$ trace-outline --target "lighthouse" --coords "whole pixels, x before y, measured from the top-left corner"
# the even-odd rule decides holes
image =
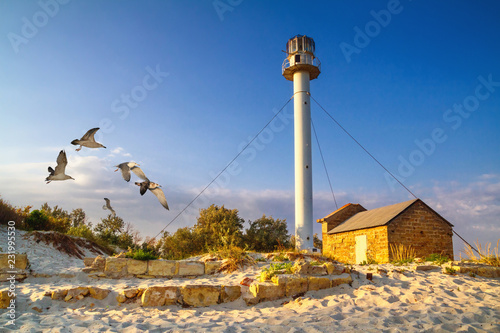
[[[310,89],[310,80],[316,79],[320,73],[320,62],[315,56],[315,44],[313,39],[304,35],[297,35],[287,41],[286,48],[287,57],[282,64],[282,74],[288,81],[293,81],[294,95],[294,135],[295,199],[295,227],[296,249],[300,251],[305,250],[309,252],[313,251],[313,208],[312,175],[311,130]]]

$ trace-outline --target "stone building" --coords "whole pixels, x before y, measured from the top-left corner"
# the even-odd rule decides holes
[[[392,245],[396,246],[400,244],[412,247],[415,251],[416,257],[424,258],[430,254],[437,253],[453,259],[452,229],[453,225],[446,220],[431,208],[418,198],[408,201],[371,210],[367,210],[359,204],[348,204],[316,222],[322,223],[323,249],[323,254],[339,261],[352,264],[374,261],[381,263],[387,263],[394,259],[390,249]]]

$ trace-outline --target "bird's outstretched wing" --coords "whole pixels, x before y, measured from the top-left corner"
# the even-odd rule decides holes
[[[89,140],[91,141],[95,141],[94,137],[95,133],[100,129],[98,128],[94,128],[89,130],[82,136],[81,141],[85,141]]]
[[[165,196],[163,191],[162,191],[160,187],[156,187],[154,188],[150,188],[150,190],[158,199],[161,204],[168,210],[169,210],[169,207]]]
[[[116,214],[114,210],[111,206],[110,204],[110,200],[108,198],[104,198],[104,199],[106,203],[106,205],[102,208],[106,207],[105,208],[111,211],[113,215],[117,215]]]
[[[115,166],[118,167],[121,171],[122,176],[125,181],[129,182],[131,178],[130,169],[128,165],[128,162],[125,162]],[[115,171],[117,171],[116,169]]]
[[[140,178],[146,181],[150,181],[149,180],[144,173],[140,167],[136,166],[135,166],[130,169],[131,170]],[[130,171],[129,173],[129,178],[130,176]]]
[[[145,181],[143,182],[135,182],[136,185],[140,186],[140,194],[143,195],[144,195],[144,193],[148,190],[149,186],[149,181]]]
[[[49,166],[48,169],[48,171],[52,177],[54,175],[55,171],[53,168]]]
[[[60,174],[60,173],[64,174],[65,172],[65,168],[68,162],[67,159],[66,154],[64,150],[61,150],[57,158],[57,165],[55,168],[54,173],[56,174]]]

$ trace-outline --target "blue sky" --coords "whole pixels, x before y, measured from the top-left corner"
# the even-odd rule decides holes
[[[0,144],[1,158],[0,195],[15,206],[34,205],[36,209],[44,202],[70,210],[83,207],[94,224],[108,213],[101,208],[107,196],[118,214],[144,235],[154,236],[188,204],[292,96],[292,84],[281,76],[286,40],[299,33],[314,37],[322,72],[311,84],[311,95],[390,171],[400,178],[411,191],[455,225],[455,230],[469,241],[493,242],[500,238],[500,112],[500,5],[494,1],[309,1],[165,1],[0,1]],[[195,224],[199,209],[214,203],[237,209],[244,220],[253,220],[264,214],[287,219],[291,233],[294,221],[293,124],[293,103],[289,103],[273,123],[235,162],[197,201],[166,229],[171,232]],[[369,209],[408,200],[412,196],[389,179],[382,168],[367,155],[313,102],[312,115],[338,204],[359,203]],[[162,185],[171,209],[167,212],[149,192],[142,198],[134,184],[124,182],[112,166],[125,161],[137,161],[150,179]],[[313,136],[314,220],[325,216],[336,209],[317,147]],[[59,151],[65,148],[69,161],[66,172],[77,180],[45,184],[44,180]],[[76,151],[70,142],[92,127],[101,127],[97,137],[107,148]],[[464,248],[461,240],[454,239],[456,253]],[[321,233],[320,224],[314,223],[315,232]]]

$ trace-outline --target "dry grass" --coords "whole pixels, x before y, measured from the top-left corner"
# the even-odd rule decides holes
[[[393,262],[401,263],[405,263],[412,262],[416,256],[415,250],[410,246],[412,245],[396,244],[390,244],[391,258]]]
[[[491,243],[487,243],[484,247],[477,241],[474,243],[479,253],[479,257],[477,257],[474,251],[471,246],[467,245],[464,250],[465,254],[468,258],[464,260],[466,260],[478,263],[483,263],[488,265],[500,267],[500,260],[499,249],[500,239],[499,239],[495,248],[491,249]]]
[[[22,227],[22,223],[28,214],[32,206],[28,206],[20,208],[17,208],[13,206],[8,202],[1,198],[0,199],[0,224],[6,224],[10,221],[16,221],[16,227],[18,228]]]
[[[237,246],[229,245],[218,251],[217,251],[216,255],[223,259],[222,263],[217,272],[223,272],[230,273],[242,269],[246,266],[253,265],[255,264],[255,260],[243,249]]]

